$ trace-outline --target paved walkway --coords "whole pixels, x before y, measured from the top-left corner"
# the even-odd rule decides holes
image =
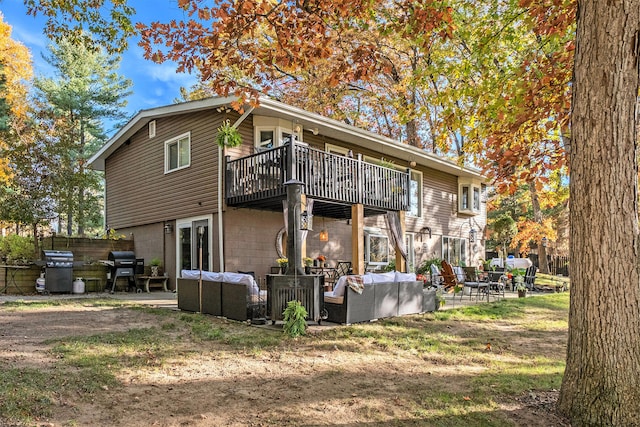
[[[44,295],[40,294],[20,295],[0,295],[0,305],[6,301],[45,301],[53,299],[78,299],[101,298],[128,301],[139,304],[177,309],[177,294],[173,292],[153,291],[149,293],[117,292],[111,294],[107,292],[92,292],[81,294],[56,294]],[[454,301],[454,294],[443,294],[447,303],[439,309],[444,310],[486,302],[486,298],[477,302],[475,296],[471,298],[469,296],[457,294]],[[517,292],[507,291],[505,293],[505,297],[509,299],[518,297]],[[545,294],[540,292],[529,292],[528,297],[536,295],[540,295]],[[492,296],[489,301],[496,301],[496,298]]]
[[[0,305],[7,301],[46,301],[54,299],[83,299],[100,298],[127,301],[134,304],[148,305],[154,307],[178,310],[177,303],[177,294],[173,292],[153,291],[149,293],[119,292],[112,294],[105,292],[93,292],[82,294],[56,294],[44,295],[40,294],[20,295],[0,295]],[[475,297],[471,298],[463,295],[461,300],[459,294],[455,296],[455,301],[453,301],[454,294],[445,294],[446,305],[441,306],[440,310],[447,310],[486,302],[486,299],[476,302]],[[308,332],[313,333],[340,326],[341,325],[325,321],[320,324],[313,322],[309,324]],[[262,325],[254,324],[254,326],[278,332],[281,332],[283,326],[281,320],[274,325],[269,322]],[[505,291],[505,298],[518,298],[517,292]],[[539,295],[544,294],[539,292],[534,292],[529,295]],[[492,296],[491,301],[497,301]]]
[[[445,301],[446,301],[445,305],[440,308],[445,310],[449,309],[458,308],[464,306],[474,305],[480,303],[487,302],[486,296],[478,301],[475,295],[471,297],[467,295],[461,295],[459,292],[455,297],[455,302],[453,293],[444,293]],[[505,299],[518,298],[518,293],[514,291],[505,290]],[[491,302],[497,301],[499,299],[492,295],[489,300]],[[532,295],[542,295],[538,292],[529,292],[528,297]]]

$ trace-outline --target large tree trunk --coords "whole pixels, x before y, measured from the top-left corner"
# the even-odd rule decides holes
[[[640,0],[602,2],[592,1],[578,1],[578,16],[573,93],[570,199],[572,204],[570,214],[571,295],[567,363],[558,404],[559,411],[571,418],[573,426],[591,425],[608,426],[640,426],[640,281],[638,245],[638,181],[636,118],[638,86],[638,44],[640,40]]]

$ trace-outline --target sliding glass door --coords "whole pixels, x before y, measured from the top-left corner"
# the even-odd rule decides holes
[[[200,259],[202,259],[202,271],[210,271],[211,261],[211,256],[210,252],[211,244],[211,218],[191,218],[177,221],[178,236],[177,247],[177,251],[178,265],[180,270],[200,270]]]

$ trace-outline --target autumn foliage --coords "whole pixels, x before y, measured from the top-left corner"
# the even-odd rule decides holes
[[[293,83],[320,65],[324,71],[321,77],[325,86],[334,87],[343,82],[368,81],[382,72],[390,72],[394,64],[381,53],[376,40],[383,39],[392,34],[396,37],[410,39],[417,34],[425,35],[418,42],[421,48],[427,49],[431,39],[425,36],[435,33],[444,38],[453,31],[451,9],[439,3],[425,0],[417,2],[407,0],[397,3],[395,8],[388,8],[387,2],[358,0],[346,2],[327,1],[275,2],[264,0],[238,0],[218,3],[215,8],[200,0],[180,0],[178,5],[187,12],[188,19],[166,23],[154,22],[149,25],[138,24],[146,57],[156,62],[171,60],[178,64],[178,71],[196,72],[220,95],[236,95],[241,103],[272,92],[275,85],[282,84],[283,80]],[[365,34],[369,37],[357,38],[356,34]]]
[[[0,72],[3,81],[2,96],[4,105],[7,111],[3,112],[3,121],[12,131],[3,133],[0,137],[0,150],[8,147],[8,138],[14,138],[23,126],[26,119],[28,108],[26,83],[32,78],[32,69],[30,52],[24,45],[11,38],[12,28],[5,22],[0,14],[0,57]],[[0,161],[0,181],[6,180],[9,174],[6,163],[6,155]]]

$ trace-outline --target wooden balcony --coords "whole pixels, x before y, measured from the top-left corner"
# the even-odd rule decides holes
[[[410,175],[408,170],[404,172],[365,162],[360,159],[336,155],[296,143],[283,146],[235,160],[226,159],[226,205],[282,211],[282,200],[286,198],[286,188],[283,184],[291,179],[296,179],[304,183],[302,191],[306,196],[315,200],[314,214],[340,218],[350,218],[350,205],[359,204],[364,206],[365,216],[381,214],[387,211],[409,210],[409,191]]]

